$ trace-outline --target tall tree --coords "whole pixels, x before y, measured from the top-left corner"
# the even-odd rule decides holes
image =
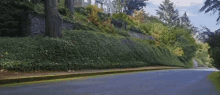
[[[140,10],[144,8],[142,7],[146,7],[147,3],[145,2],[149,0],[125,0],[127,1],[120,0],[122,1],[124,5],[123,12],[127,14],[128,15],[133,15],[133,14],[135,10],[139,11]]]
[[[195,35],[200,32],[199,28],[194,26],[195,25],[191,25],[190,30],[191,28],[191,34]]]
[[[200,34],[200,38],[204,40],[202,41],[208,42],[211,48],[209,50],[210,57],[213,58],[213,62],[212,65],[218,69],[220,69],[220,63],[219,65],[220,61],[219,57],[220,55],[220,29],[219,29],[214,32],[212,32],[205,27],[205,29],[208,31],[202,31],[204,32]],[[212,11],[213,11],[213,13],[214,15],[217,10],[219,12],[218,16],[219,14],[219,16],[216,21],[217,21],[217,26],[219,23],[220,15],[220,1],[218,0],[206,0],[203,7],[198,11],[201,12],[205,10],[205,13]]]
[[[57,0],[45,0],[45,36],[54,37],[62,37],[62,27],[63,21],[58,11],[57,10]]]
[[[70,11],[72,15],[74,11],[74,0],[65,0],[65,5]]]
[[[207,43],[208,41],[208,44],[211,40],[212,39],[214,38],[211,38],[215,36],[213,35],[217,35],[220,29],[219,29],[214,32],[213,32],[208,28],[206,26],[202,26],[202,27],[201,31],[197,37],[200,41]],[[214,41],[213,39],[212,41]]]
[[[211,64],[215,67],[220,70],[220,58],[219,60],[220,52],[220,29],[217,30],[213,32],[211,32],[211,30],[206,27],[203,27],[204,30],[202,31],[198,37],[200,41],[207,43],[208,43],[211,48],[210,47],[208,51],[210,56],[213,60]]]
[[[189,19],[186,13],[186,11],[181,18],[180,16],[179,23],[179,24],[184,26],[184,27],[189,29],[190,28],[192,24],[190,24],[191,21]]]
[[[176,8],[176,10],[174,10],[175,6],[173,4],[170,0],[166,0],[162,2],[164,4],[160,4],[159,9],[161,10],[155,10],[157,11],[157,15],[159,15],[159,18],[169,26],[175,26],[179,21],[179,12]]]
[[[213,11],[213,13],[214,15],[216,11],[219,11],[219,15],[218,13],[219,16],[216,21],[217,21],[217,25],[218,24],[220,23],[218,22],[220,18],[220,1],[218,0],[206,0],[206,3],[205,1],[204,6],[198,11],[200,12],[204,11],[206,9],[205,13],[210,12],[208,11]]]

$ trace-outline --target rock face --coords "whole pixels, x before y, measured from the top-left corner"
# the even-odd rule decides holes
[[[144,40],[155,40],[153,36],[149,36],[142,33],[135,32],[135,31],[130,29],[129,34],[132,38],[133,37]],[[124,25],[123,22],[120,20],[111,19],[113,20],[111,22],[115,27],[120,28],[127,29],[127,24],[129,23],[125,22],[124,21]]]
[[[155,40],[153,36],[148,36],[144,34],[140,33],[135,33],[137,32],[130,31],[129,34],[132,38],[133,37],[144,40]]]
[[[29,36],[35,36],[41,34],[43,35],[45,32],[45,19],[43,15],[36,14],[26,13],[25,16],[26,14],[28,18],[26,19],[29,19],[24,21],[29,21],[23,26],[27,28],[25,32],[28,32],[29,34]],[[65,29],[76,29],[76,26],[78,26],[77,23],[72,23],[65,20],[63,20],[63,23],[62,28]]]
[[[25,13],[27,14],[24,14],[27,18],[29,20],[25,20],[25,22],[28,21],[25,26],[25,24],[24,23],[24,27],[26,27],[26,31],[25,29],[24,31],[29,33],[29,36],[35,36],[40,34],[43,35],[45,34],[45,19],[43,15],[40,15],[35,13],[31,14],[33,13]],[[155,40],[153,36],[149,36],[142,33],[138,33],[130,30],[129,33],[130,36],[133,37],[144,40]],[[63,23],[62,28],[65,29],[77,29],[77,25],[78,26],[80,25],[77,23],[72,23],[65,20],[63,20]],[[114,20],[111,22],[115,27],[119,28],[123,28],[122,27],[126,29],[127,23],[123,24],[125,25],[121,24],[124,22],[120,21]]]

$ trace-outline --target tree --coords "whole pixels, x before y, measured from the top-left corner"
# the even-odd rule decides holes
[[[157,11],[157,15],[159,15],[159,18],[169,26],[175,26],[178,22],[179,24],[179,11],[176,9],[175,11],[174,8],[175,7],[172,2],[169,1],[171,0],[165,0],[162,5],[161,3],[159,7],[160,10],[155,10]]]
[[[210,11],[214,11],[213,12],[214,15],[217,10],[218,10],[219,12],[219,16],[216,21],[218,22],[217,24],[219,24],[219,23],[218,20],[219,22],[220,17],[220,13],[219,9],[220,11],[220,1],[218,0],[206,0],[206,3],[205,1],[204,6],[198,11],[200,12],[204,11],[207,7],[208,9],[204,12],[206,13]]]
[[[147,22],[147,17],[149,14],[150,13],[146,14],[145,12],[142,8],[140,11],[135,11],[132,18],[132,15],[130,18],[134,20],[138,20],[137,21],[142,23]]]
[[[62,25],[63,21],[58,11],[57,10],[57,0],[45,0],[45,36],[54,37],[62,37]]]
[[[135,9],[136,10],[138,11],[144,8],[142,7],[145,6],[146,8],[147,3],[144,3],[149,0],[128,0],[124,1],[124,9],[123,7],[124,10],[122,11],[128,15],[132,15]]]
[[[122,13],[123,12],[123,8],[125,8],[126,4],[126,0],[114,0],[112,3],[114,8],[116,9],[116,13],[119,13],[117,12]]]
[[[199,35],[198,37],[200,41],[201,40],[203,42],[208,43],[210,47],[208,50],[208,52],[210,56],[213,60],[211,64],[218,69],[220,69],[220,63],[219,65],[220,59],[219,60],[220,52],[220,29],[216,30],[215,32],[211,32],[210,29],[206,28],[208,27],[203,26],[203,30]]]
[[[195,35],[197,33],[199,33],[198,27],[196,27],[192,25],[191,25],[190,29],[192,34]]]
[[[186,11],[181,18],[180,16],[179,23],[179,24],[184,26],[184,27],[189,29],[190,28],[192,24],[190,24],[191,21],[189,19],[186,13]]]
[[[220,59],[219,60],[220,52],[220,29],[219,29],[214,32],[212,32],[206,27],[203,28],[207,31],[202,31],[204,32],[200,33],[199,37],[201,40],[206,42],[209,43],[209,44],[211,48],[209,50],[210,57],[213,59],[212,65],[217,68],[220,69],[220,63],[219,65]],[[215,13],[218,9],[219,13],[219,16],[216,21],[217,21],[217,24],[219,24],[220,14],[220,1],[218,0],[206,0],[203,7],[198,11],[201,12],[205,10],[205,14],[206,13],[210,11],[214,11],[213,12],[214,15]]]
[[[65,0],[65,6],[69,9],[71,14],[73,14],[74,10],[74,0]]]
[[[191,22],[188,17],[186,13],[186,11],[181,18],[180,16],[178,20],[177,18],[177,24],[176,22],[177,26],[180,26],[182,28],[187,29],[191,31],[191,35],[192,33],[193,35],[199,32],[198,28],[194,26],[192,26],[194,25],[189,22]]]
[[[211,44],[209,45],[213,47],[216,45],[217,45],[218,42],[217,38],[218,40],[218,35],[220,35],[220,29],[217,30],[213,32],[205,26],[203,26],[203,28],[200,33],[197,37],[200,41],[207,43]]]

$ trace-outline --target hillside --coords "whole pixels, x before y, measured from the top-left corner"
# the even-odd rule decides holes
[[[190,31],[180,27],[170,28],[156,18],[150,17],[141,17],[137,16],[133,17],[122,13],[114,14],[112,17],[101,12],[96,6],[80,7],[75,8],[74,15],[70,15],[67,9],[60,3],[58,9],[64,20],[74,23],[78,23],[83,26],[73,29],[63,29],[62,34],[63,34],[62,38],[51,38],[40,35],[33,37],[0,37],[0,56],[1,54],[0,63],[1,63],[0,67],[5,69],[12,70],[28,71],[33,70],[59,70],[63,71],[85,69],[85,68],[94,69],[119,68],[131,68],[135,67],[158,66],[193,67],[193,59],[198,48],[194,38],[191,36]],[[29,7],[31,11],[40,14],[44,14],[43,10],[44,8],[43,4],[31,4],[21,3],[20,5]],[[127,23],[127,27],[116,27],[110,22],[114,20],[122,22]]]

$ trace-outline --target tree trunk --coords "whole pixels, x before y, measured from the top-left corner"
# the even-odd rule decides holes
[[[72,15],[74,11],[74,0],[65,0],[65,5],[70,11]]]
[[[58,11],[57,10],[57,0],[45,0],[45,36],[54,37],[62,37],[62,27],[63,21]]]

